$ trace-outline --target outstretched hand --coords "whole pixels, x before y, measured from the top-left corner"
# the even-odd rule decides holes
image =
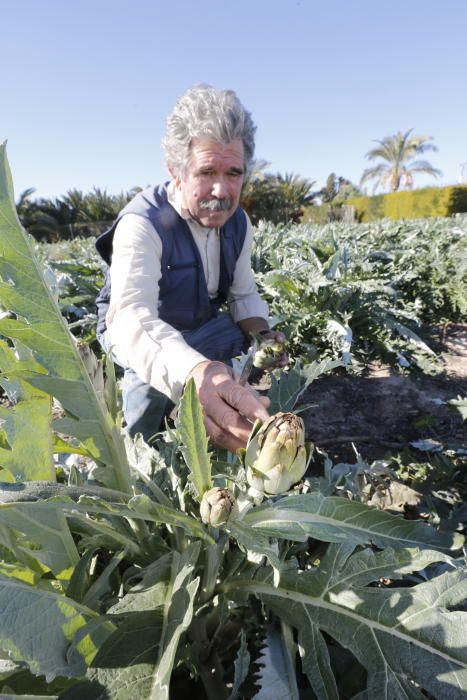
[[[267,420],[268,416],[267,408],[270,402],[267,397],[261,397],[248,385],[242,386],[235,380],[232,370],[221,362],[206,360],[195,366],[190,374],[194,381],[203,411],[206,430],[214,444],[234,452],[238,449],[245,446],[255,419]]]

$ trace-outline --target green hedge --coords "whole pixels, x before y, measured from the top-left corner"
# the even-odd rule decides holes
[[[301,218],[301,223],[306,224],[318,224],[320,225],[329,223],[331,221],[335,220],[335,216],[334,212],[338,207],[334,207],[330,204],[325,204],[318,206],[312,206],[306,207]]]
[[[433,217],[447,217],[460,212],[467,212],[467,185],[458,186],[425,188],[409,191],[405,191],[369,197],[359,197],[350,199],[345,203],[355,207],[356,219],[361,222],[371,221],[383,218],[396,219]]]

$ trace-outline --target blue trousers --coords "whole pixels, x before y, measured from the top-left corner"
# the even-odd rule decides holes
[[[122,385],[123,411],[127,429],[132,437],[139,432],[149,444],[157,432],[164,428],[164,418],[170,414],[174,406],[173,402],[166,396],[141,380],[133,370],[126,367]],[[228,313],[221,313],[199,328],[189,331],[183,332],[184,340],[192,347],[209,359],[222,361],[230,365],[232,358],[247,350],[249,343],[242,331]]]

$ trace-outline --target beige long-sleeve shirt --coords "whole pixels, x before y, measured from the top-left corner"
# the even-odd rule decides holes
[[[175,403],[179,400],[187,377],[193,368],[206,358],[187,344],[181,333],[158,317],[159,282],[161,275],[162,242],[157,232],[148,219],[135,214],[126,214],[115,229],[111,269],[111,299],[107,317],[108,340],[119,363],[132,368],[140,378],[166,395]],[[253,231],[248,219],[245,241],[234,272],[234,277],[227,301],[230,312],[235,322],[252,317],[268,318],[268,307],[258,294],[250,262]],[[213,298],[217,295],[219,283],[220,257],[220,246],[219,229],[206,229],[190,218],[181,201],[179,192],[171,182],[168,188],[169,202],[187,222],[200,253],[209,294]]]

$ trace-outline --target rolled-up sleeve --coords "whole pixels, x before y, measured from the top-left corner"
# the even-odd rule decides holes
[[[253,237],[253,228],[247,216],[247,229],[244,244],[240,255],[236,264],[233,281],[230,289],[227,302],[228,302],[230,312],[234,321],[238,322],[247,318],[258,317],[268,319],[268,305],[261,297],[258,291],[251,266],[251,252]]]
[[[187,377],[194,366],[207,358],[188,345],[178,331],[160,319],[158,314],[159,284],[161,268],[162,242],[151,223],[143,217],[133,214],[128,214],[122,218],[116,228],[113,241],[113,253],[110,271],[111,279],[111,299],[107,317],[108,340],[119,363],[134,370],[141,379],[166,395],[175,403],[179,400]]]

